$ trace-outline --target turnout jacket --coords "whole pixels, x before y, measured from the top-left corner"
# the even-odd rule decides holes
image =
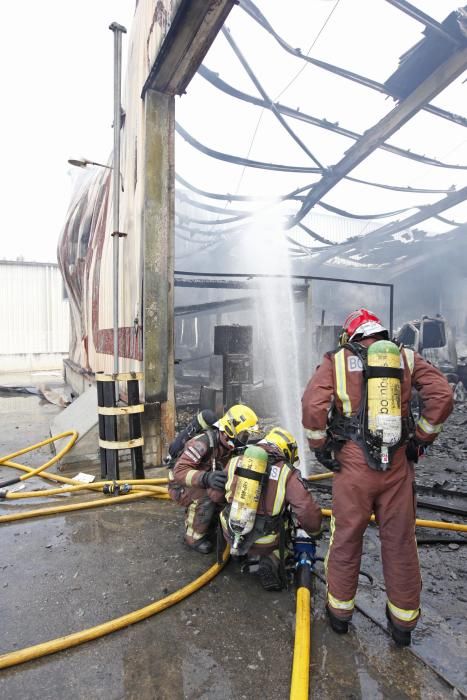
[[[269,477],[262,490],[256,516],[267,516],[271,518],[282,515],[286,507],[290,505],[302,528],[310,534],[317,534],[320,529],[322,516],[320,508],[306,488],[302,480],[300,471],[290,466],[277,456],[277,461],[274,461],[274,456],[278,454],[271,445],[259,441],[258,446],[262,448],[272,456],[273,461],[269,468]],[[232,502],[238,477],[234,474],[237,465],[241,466],[241,455],[230,460],[227,469],[228,477],[225,496],[228,503]],[[278,527],[273,533],[278,535]]]
[[[227,463],[235,447],[220,430],[214,429],[199,434],[187,441],[183,451],[177,459],[173,469],[169,473],[169,480],[181,486],[203,488],[200,483],[203,473],[211,471],[213,467],[222,470]],[[215,490],[209,488],[210,492]]]
[[[358,357],[347,348],[341,348],[334,352],[325,354],[322,361],[309,381],[302,398],[302,421],[311,449],[319,449],[324,446],[327,438],[326,431],[329,409],[333,399],[338,413],[345,416],[355,416],[358,412],[362,399],[362,366]],[[407,348],[401,348],[401,367],[403,371],[401,386],[401,417],[409,417],[412,387],[416,388],[423,400],[423,414],[417,422],[415,436],[421,441],[428,443],[433,442],[442,429],[445,421],[453,409],[453,393],[445,376],[419,354]],[[360,344],[366,348],[373,343],[375,338],[364,339]]]

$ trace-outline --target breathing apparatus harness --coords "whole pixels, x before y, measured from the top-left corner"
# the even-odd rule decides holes
[[[340,450],[347,441],[351,440],[362,448],[370,468],[379,471],[384,471],[389,468],[393,455],[400,446],[408,442],[414,431],[414,423],[412,415],[401,418],[401,430],[399,440],[386,448],[387,454],[386,463],[383,458],[383,442],[382,435],[379,431],[373,432],[368,428],[368,380],[381,378],[390,379],[397,379],[401,384],[403,377],[403,369],[392,367],[368,366],[368,348],[356,342],[346,342],[333,353],[342,352],[346,349],[359,358],[362,366],[362,397],[358,411],[355,416],[345,416],[338,412],[334,404],[332,408],[327,432],[329,437],[326,447],[335,451]]]
[[[279,531],[280,549],[283,538],[284,516],[283,511],[275,515],[258,514],[257,509],[259,502],[270,477],[272,467],[279,462],[284,462],[284,457],[277,454],[267,453],[267,460],[263,471],[258,471],[241,465],[247,462],[251,448],[246,448],[244,458],[235,467],[234,474],[238,479],[232,502],[228,503],[223,510],[222,518],[235,545],[232,547],[231,554],[237,557],[244,557],[254,542],[261,538]],[[247,495],[247,487],[255,489],[256,493]],[[236,504],[241,501],[241,507],[236,513]]]
[[[202,432],[207,432],[210,448],[213,449],[217,443],[218,433],[212,428],[217,420],[214,413],[208,409],[199,412],[181,432],[177,434],[174,440],[170,443],[167,456],[164,458],[163,462],[169,469],[173,467],[177,459],[183,452],[186,442]]]

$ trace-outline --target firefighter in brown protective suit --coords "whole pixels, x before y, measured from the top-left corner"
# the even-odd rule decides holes
[[[184,542],[188,547],[205,554],[209,553],[214,547],[208,534],[219,508],[215,500],[223,499],[224,489],[227,476],[223,470],[235,449],[245,445],[251,433],[257,430],[257,415],[248,407],[240,404],[231,407],[224,416],[205,431],[187,441],[173,468],[169,470],[169,483],[168,490],[171,498],[186,509]]]
[[[302,419],[310,446],[321,463],[334,471],[330,545],[326,560],[327,588],[327,612],[332,627],[336,632],[345,633],[352,616],[360,566],[363,535],[373,512],[378,523],[387,600],[386,613],[390,630],[396,645],[405,646],[411,643],[411,630],[416,626],[420,613],[421,579],[415,533],[416,505],[413,464],[439,433],[453,408],[452,390],[443,374],[418,354],[389,342],[389,335],[377,316],[365,309],[361,309],[349,315],[344,324],[337,351],[326,354],[307,385],[302,400]],[[383,431],[372,434],[369,429],[369,381],[385,376],[386,386],[389,378],[400,380],[398,405],[401,430],[399,439],[389,449],[382,440]],[[398,367],[388,371],[389,364],[382,363],[382,367],[370,367],[369,362],[381,346],[396,354]],[[423,402],[423,413],[415,427],[410,418],[410,401],[413,386],[419,391]],[[371,349],[376,340],[381,342]]]
[[[284,518],[286,507],[290,507],[299,524],[312,538],[319,534],[322,516],[320,509],[307,489],[301,477],[300,472],[293,464],[298,464],[298,448],[294,437],[288,431],[276,426],[266,434],[265,438],[258,442],[256,447],[261,448],[267,453],[267,469],[260,494],[253,527],[245,537],[236,554],[246,561],[246,570],[252,573],[258,572],[261,584],[267,590],[274,591],[283,589],[285,582],[283,566],[285,551],[285,528]],[[226,506],[220,514],[220,520],[225,539],[231,546],[235,541],[229,518],[239,476],[245,473],[245,455],[231,458],[226,469],[228,476],[225,489]],[[235,546],[230,552],[235,555]]]

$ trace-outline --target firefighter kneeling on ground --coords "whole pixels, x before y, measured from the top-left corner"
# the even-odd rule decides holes
[[[326,354],[307,385],[302,400],[302,419],[311,449],[326,468],[334,470],[330,543],[326,559],[327,599],[326,609],[333,631],[346,634],[353,611],[362,551],[363,535],[373,512],[378,525],[387,598],[386,613],[393,640],[400,646],[407,646],[420,615],[421,579],[415,533],[416,505],[414,474],[414,463],[440,432],[453,407],[452,390],[443,374],[414,351],[401,347],[390,341],[388,332],[373,313],[364,308],[350,314],[344,323],[338,349]],[[423,413],[415,427],[410,416],[411,387],[417,388],[423,402]]]
[[[169,484],[168,489],[170,498],[185,508],[185,544],[196,551],[206,554],[212,551],[213,545],[210,537],[219,507],[216,500],[223,499],[224,489],[227,476],[223,469],[235,450],[245,446],[251,434],[257,431],[258,418],[252,409],[240,404],[231,407],[224,416],[210,426],[206,424],[207,429],[188,440],[185,444],[173,467],[169,469]]]
[[[299,470],[293,466],[298,463],[298,448],[294,437],[284,429],[275,426],[260,442],[247,448],[243,454],[232,458],[226,468],[227,480],[225,490],[227,504],[220,514],[220,521],[225,539],[231,546],[231,556],[239,558],[244,569],[252,573],[258,572],[262,586],[269,591],[281,590],[285,585],[284,562],[286,544],[285,513],[289,506],[303,529],[312,537],[319,535],[321,522],[321,511],[303,482]]]

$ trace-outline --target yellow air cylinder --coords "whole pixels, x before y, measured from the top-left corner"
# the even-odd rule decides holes
[[[381,462],[383,466],[388,464],[389,460],[388,448],[400,442],[401,434],[401,382],[399,378],[381,376],[368,379],[368,430],[382,439]],[[384,368],[400,369],[401,365],[399,349],[395,343],[387,340],[379,340],[368,347],[368,366],[380,369],[384,375]]]
[[[265,473],[267,468],[268,455],[265,450],[257,446],[250,446],[245,451],[236,470],[237,480],[230,511],[229,520],[229,525],[234,537],[231,553],[234,557],[244,537],[251,532],[254,526],[262,487],[262,477]]]

